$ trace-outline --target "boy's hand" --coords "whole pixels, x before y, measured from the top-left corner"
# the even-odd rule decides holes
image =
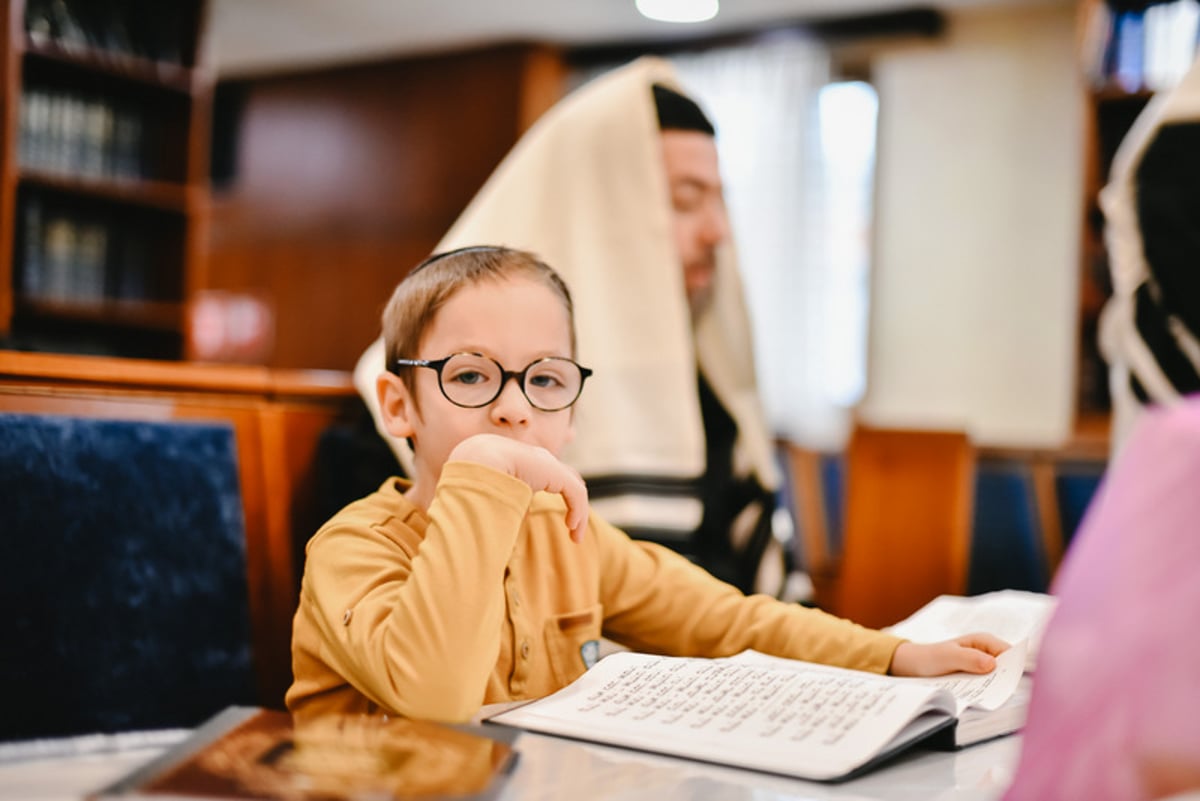
[[[478,434],[463,440],[449,454],[449,460],[461,460],[482,464],[508,474],[523,481],[535,491],[543,491],[561,494],[567,506],[566,521],[572,540],[581,542],[585,531],[589,509],[586,485],[579,473],[544,448],[494,434]]]
[[[1009,644],[993,635],[984,633],[973,633],[942,642],[922,644],[907,641],[896,648],[888,673],[898,676],[937,676],[955,672],[964,672],[980,674],[989,672],[995,668],[995,656],[1008,649]]]

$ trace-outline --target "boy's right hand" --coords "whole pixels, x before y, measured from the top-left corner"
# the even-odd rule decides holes
[[[587,521],[589,506],[585,482],[577,471],[560,460],[547,449],[495,434],[478,434],[461,441],[450,453],[448,459],[473,462],[493,468],[523,481],[535,491],[543,491],[560,494],[567,505],[566,522],[572,539],[576,542],[582,541]]]

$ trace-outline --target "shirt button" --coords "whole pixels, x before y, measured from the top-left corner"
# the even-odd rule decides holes
[[[528,641],[523,641],[520,649],[522,658],[527,659],[529,658],[530,650],[530,646]]]

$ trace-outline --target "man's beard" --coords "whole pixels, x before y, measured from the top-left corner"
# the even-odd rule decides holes
[[[712,305],[714,293],[711,282],[708,286],[701,289],[695,289],[688,292],[688,300],[692,321],[696,323]]]
[[[710,251],[707,256],[693,263],[692,267],[686,272],[700,272],[707,273],[709,277],[708,283],[700,287],[688,287],[687,292],[689,308],[693,322],[698,321],[713,303],[714,289],[716,282],[716,254]]]

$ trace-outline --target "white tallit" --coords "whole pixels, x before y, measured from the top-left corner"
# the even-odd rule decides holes
[[[437,251],[475,244],[501,245],[532,251],[562,274],[574,299],[579,347],[578,360],[595,371],[575,409],[575,438],[563,456],[586,477],[692,479],[705,471],[705,440],[697,390],[697,362],[738,427],[734,472],[756,475],[762,487],[775,489],[778,476],[756,386],[750,329],[732,246],[725,246],[719,256],[713,304],[692,329],[680,260],[671,234],[672,214],[651,85],[656,82],[679,89],[668,62],[645,57],[588,83],[550,109],[512,149],[439,244]],[[615,525],[694,529],[702,512],[698,499],[641,498],[612,498],[598,510]],[[368,348],[355,369],[355,384],[380,424],[374,381],[385,365],[381,339]],[[389,437],[380,429],[408,468],[411,464],[406,445]]]
[[[1174,90],[1156,95],[1139,114],[1114,155],[1108,184],[1102,189],[1099,200],[1105,216],[1105,244],[1108,249],[1113,291],[1101,314],[1099,340],[1102,352],[1109,365],[1109,380],[1112,402],[1112,452],[1116,456],[1145,407],[1131,391],[1130,378],[1136,378],[1153,404],[1179,404],[1182,394],[1160,362],[1167,356],[1190,361],[1193,372],[1200,372],[1200,331],[1190,330],[1183,319],[1170,319],[1171,335],[1166,342],[1149,343],[1138,327],[1138,292],[1144,283],[1155,278],[1143,236],[1138,172],[1148,151],[1167,127],[1200,124],[1200,61],[1195,62]],[[1194,309],[1195,300],[1181,297],[1172,300]],[[1187,241],[1158,243],[1159,249],[1171,244],[1187,248]],[[1149,214],[1162,213],[1152,209]]]

